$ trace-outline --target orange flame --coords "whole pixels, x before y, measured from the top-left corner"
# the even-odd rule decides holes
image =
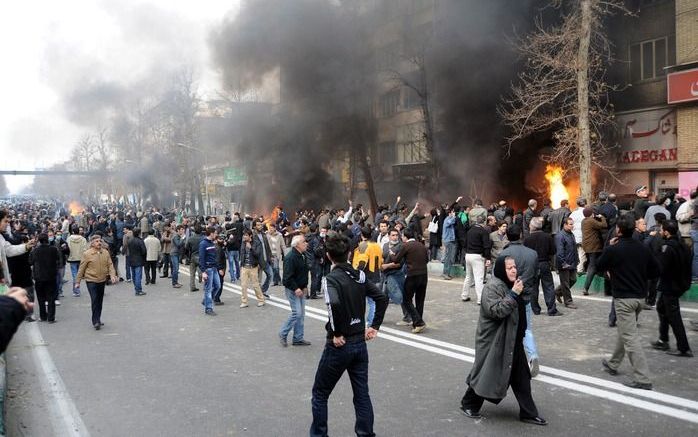
[[[267,228],[269,228],[276,225],[281,210],[278,206],[273,209],[271,213],[265,221]]]
[[[551,208],[559,208],[561,200],[569,200],[569,193],[563,182],[563,170],[561,166],[547,165],[546,168],[545,178],[548,182],[549,186],[549,195],[551,202]]]
[[[71,216],[75,216],[84,211],[85,207],[78,201],[73,200],[69,203],[68,207]]]

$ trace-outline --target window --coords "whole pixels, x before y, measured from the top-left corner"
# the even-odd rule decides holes
[[[675,48],[675,36],[671,36],[637,43],[629,46],[630,73],[630,82],[635,83],[644,80],[649,80],[664,77],[666,73],[664,67],[674,64],[676,55]]]
[[[416,163],[428,161],[428,154],[426,148],[426,143],[424,123],[414,123],[409,125],[401,126],[397,129],[396,163]]]
[[[400,95],[399,90],[395,90],[387,93],[381,96],[379,104],[379,117],[388,117],[398,112],[397,111],[400,99]]]
[[[410,87],[404,87],[403,100],[403,109],[407,110],[416,108],[420,107],[421,99],[414,89]]]

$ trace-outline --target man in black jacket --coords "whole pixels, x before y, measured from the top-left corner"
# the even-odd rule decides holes
[[[658,286],[657,311],[659,319],[659,339],[651,344],[655,349],[667,351],[668,354],[683,357],[693,357],[687,338],[685,329],[680,312],[679,298],[686,290],[685,284],[690,284],[691,270],[691,254],[689,249],[682,245],[678,238],[678,225],[675,220],[664,221],[661,233],[664,241],[658,257],[661,265],[661,274]],[[670,325],[677,341],[677,351],[669,351],[669,327]],[[686,279],[682,285],[682,277]]]
[[[29,301],[26,290],[19,287],[12,287],[6,294],[0,297],[0,353],[4,352],[17,329],[21,323],[25,318],[27,313],[33,311],[33,303]]]
[[[618,332],[618,338],[613,355],[609,360],[602,360],[602,364],[611,375],[615,375],[626,353],[633,369],[633,380],[624,383],[628,387],[652,390],[652,384],[649,378],[649,371],[637,326],[637,319],[644,306],[644,299],[646,295],[646,286],[648,279],[659,277],[659,264],[646,246],[633,238],[635,227],[635,216],[630,212],[620,218],[617,225],[618,238],[613,241],[606,247],[597,261],[597,269],[610,273],[612,292],[615,304]]]
[[[29,262],[33,267],[33,275],[35,283],[35,288],[39,309],[41,321],[55,322],[55,312],[56,308],[55,301],[56,276],[60,265],[60,256],[57,248],[49,244],[48,234],[43,233],[38,236],[39,245],[29,254]]]
[[[323,282],[325,301],[328,307],[327,340],[316,374],[312,392],[312,404],[313,420],[310,430],[310,436],[327,436],[327,401],[333,389],[346,370],[351,380],[356,420],[355,429],[357,435],[374,436],[373,427],[374,416],[368,389],[368,354],[365,341],[375,338],[382,322],[388,303],[387,297],[373,284],[365,279],[363,272],[354,270],[347,261],[350,245],[348,238],[340,234],[332,233],[327,237],[326,245],[327,255],[333,264],[332,269]],[[372,326],[365,328],[365,305],[367,296],[373,298],[376,304],[376,310]]]
[[[307,291],[309,269],[304,256],[304,253],[308,247],[305,237],[301,235],[297,235],[292,238],[291,245],[292,249],[284,259],[283,284],[285,288],[285,293],[291,308],[291,313],[288,319],[282,326],[279,332],[280,340],[282,346],[287,346],[287,336],[293,328],[293,340],[292,344],[295,346],[307,346],[312,344],[304,339],[305,296]]]
[[[137,228],[133,230],[133,235],[128,244],[128,251],[130,259],[130,263],[135,293],[136,296],[141,296],[146,294],[142,289],[142,282],[143,270],[146,260],[146,247],[143,241],[140,237],[141,230]]]
[[[202,239],[200,226],[196,225],[193,229],[192,234],[187,238],[185,246],[185,251],[189,260],[190,286],[190,291],[195,292],[199,290],[195,285],[196,277],[198,273],[198,282],[201,282],[201,273],[199,267],[199,245]]]
[[[253,232],[247,228],[243,232],[243,238],[240,250],[241,282],[241,303],[240,308],[248,308],[248,298],[247,289],[250,284],[254,290],[258,302],[257,306],[263,306],[265,303],[265,297],[260,286],[259,275],[260,266],[266,265],[262,254],[262,244],[256,237],[253,241]]]

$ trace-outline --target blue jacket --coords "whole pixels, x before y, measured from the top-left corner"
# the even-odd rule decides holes
[[[210,268],[217,269],[218,264],[217,261],[217,251],[216,244],[207,238],[203,238],[199,244],[199,267],[202,272]]]
[[[558,270],[575,270],[579,261],[576,246],[575,238],[573,233],[562,230],[555,235],[556,251],[557,249],[556,258],[556,265]]]
[[[456,240],[455,231],[455,225],[456,217],[448,216],[445,219],[443,224],[442,239],[443,242],[452,242]]]

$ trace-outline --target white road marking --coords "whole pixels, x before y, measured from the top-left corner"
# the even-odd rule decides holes
[[[67,390],[46,346],[37,323],[27,324],[28,334],[31,342],[34,360],[38,370],[40,370],[40,379],[42,390],[48,402],[49,412],[49,418],[57,436],[89,437],[90,435],[78,411]]]
[[[610,400],[698,424],[698,414],[688,411],[640,399],[642,397],[667,404],[672,404],[680,407],[698,411],[698,402],[688,399],[653,391],[633,389],[618,383],[594,377],[545,366],[541,366],[541,374],[532,380],[559,386],[567,389]],[[379,338],[384,339],[469,363],[474,362],[474,349],[434,339],[421,335],[407,333],[387,327],[381,327]],[[324,310],[306,305],[306,317],[326,322],[327,316]],[[284,300],[273,296],[265,300],[267,304],[290,311],[290,305]],[[225,283],[224,288],[233,293],[240,295],[241,286]],[[606,389],[590,386],[583,383],[601,386]],[[620,391],[625,394],[615,393],[605,389]],[[249,298],[257,300],[253,292]],[[574,381],[569,381],[561,378],[566,378]]]

